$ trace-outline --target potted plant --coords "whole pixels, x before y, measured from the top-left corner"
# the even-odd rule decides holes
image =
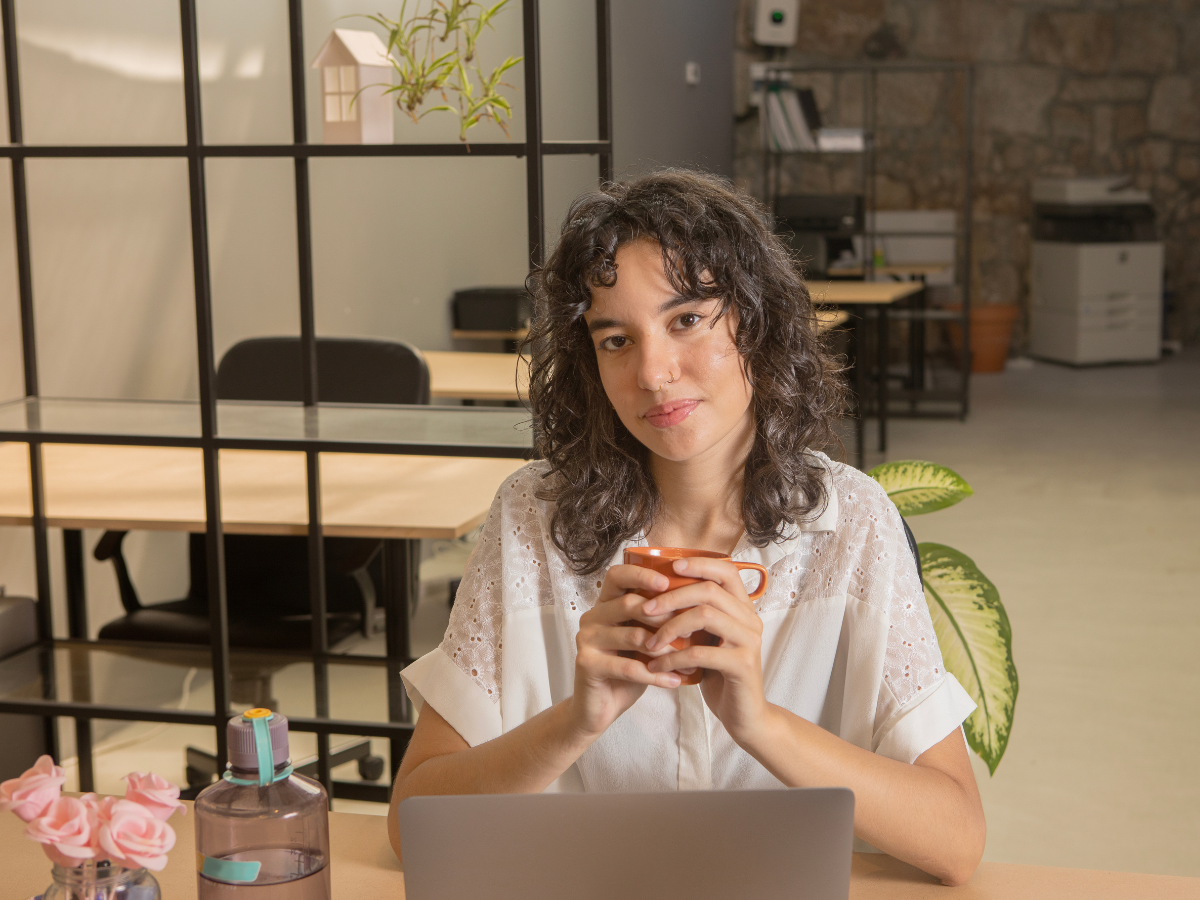
[[[387,57],[399,82],[388,87],[383,93],[394,95],[398,107],[415,122],[432,112],[447,111],[457,115],[460,125],[460,140],[466,142],[467,131],[484,120],[494,121],[508,137],[506,121],[512,118],[511,105],[498,89],[512,86],[500,80],[504,73],[522,61],[523,57],[509,57],[486,74],[476,60],[477,43],[484,29],[493,27],[492,20],[510,1],[503,0],[487,6],[475,0],[433,0],[426,12],[421,12],[421,3],[403,0],[395,21],[380,14],[358,16],[372,21],[386,30]],[[441,96],[443,103],[420,111],[430,94]]]
[[[977,710],[963,723],[968,744],[994,773],[1006,749],[1013,720],[1019,682],[1012,655],[1012,637],[1010,623],[996,587],[964,553],[939,543],[918,543],[920,567],[926,598],[946,669],[956,677],[977,704]],[[885,463],[867,473],[882,486],[903,517],[922,515],[951,506],[974,494],[970,485],[951,469],[931,462],[911,460]]]

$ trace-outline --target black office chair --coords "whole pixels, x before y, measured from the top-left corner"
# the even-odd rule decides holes
[[[225,535],[227,605],[231,648],[308,649],[311,645],[311,620],[307,568],[307,537],[298,536]],[[319,401],[333,403],[428,404],[430,388],[428,367],[420,351],[404,342],[324,338],[317,341]],[[107,640],[206,645],[210,642],[205,535],[189,536],[189,591],[183,599],[149,605],[140,602],[121,550],[126,531],[106,531],[94,550],[95,559],[113,562],[126,615],[101,627],[98,637]],[[324,539],[329,643],[331,647],[359,631],[369,636],[375,622],[376,597],[382,589],[381,539],[328,538]],[[224,355],[216,374],[218,399],[285,402],[302,400],[301,348],[299,338],[257,338],[239,342]],[[279,708],[271,693],[271,674],[282,666],[279,661],[240,663],[231,664],[231,698],[234,703]],[[188,784],[204,782],[215,773],[215,759],[202,751],[188,748]],[[335,764],[357,758],[364,777],[382,769],[365,741],[354,747],[367,750],[357,756],[341,753]]]

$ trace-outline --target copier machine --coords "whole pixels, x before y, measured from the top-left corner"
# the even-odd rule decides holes
[[[1031,287],[1030,354],[1035,357],[1073,364],[1158,360],[1161,351],[1163,295],[1163,245],[1157,238],[1154,210],[1148,193],[1128,187],[1128,180],[1117,178],[1036,179],[1033,188],[1034,215]]]

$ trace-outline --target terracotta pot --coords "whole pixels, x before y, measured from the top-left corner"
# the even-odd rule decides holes
[[[1004,370],[1011,343],[1012,327],[1020,311],[1018,306],[1013,304],[986,304],[972,307],[970,311],[970,345],[972,373],[1000,372]],[[954,320],[949,324],[949,337],[956,354],[962,354],[961,326]],[[961,311],[961,306],[948,306],[950,311]]]

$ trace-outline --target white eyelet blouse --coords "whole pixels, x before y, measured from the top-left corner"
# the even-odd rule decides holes
[[[825,465],[829,502],[817,520],[800,526],[794,535],[759,549],[742,540],[732,556],[764,565],[771,575],[768,590],[755,606],[763,621],[762,658],[766,698],[860,747],[909,764],[960,726],[976,705],[943,664],[915,564],[897,510],[879,486],[863,473],[819,455]],[[511,730],[572,693],[579,617],[597,601],[603,575],[577,576],[549,537],[550,504],[535,498],[549,465],[534,461],[513,474],[500,488],[464,574],[443,644],[401,672],[408,694],[418,710],[428,701],[472,747]],[[783,784],[736,744],[705,704],[698,685],[672,689],[651,687],[548,789],[562,791],[644,791],[775,788]]]

